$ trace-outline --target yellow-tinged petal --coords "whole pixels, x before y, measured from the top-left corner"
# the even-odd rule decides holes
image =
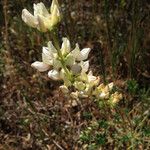
[[[64,38],[62,39],[63,41],[61,48],[61,51],[63,55],[68,54],[69,53],[71,49],[70,42],[67,38]]]
[[[57,6],[55,4],[54,9],[51,14],[51,27],[50,28],[54,26],[59,22],[61,21],[61,17],[60,12]]]
[[[57,0],[53,0],[51,5],[50,12],[51,10],[51,14],[54,10],[55,6],[59,9],[59,4]]]

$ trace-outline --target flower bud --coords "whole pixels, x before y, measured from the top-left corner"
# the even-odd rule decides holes
[[[81,64],[80,62],[82,69],[82,73],[85,72],[87,72],[89,68],[89,61],[81,61]]]
[[[38,24],[37,29],[42,32],[46,32],[48,30],[47,27],[47,19],[44,17],[40,15],[37,16]]]
[[[64,85],[68,87],[72,85],[71,81],[69,80],[65,71],[63,70],[65,69],[61,69],[60,74],[61,79],[63,79],[64,83]]]
[[[73,56],[75,57],[77,61],[82,61],[87,59],[90,51],[92,50],[89,48],[85,48],[80,51],[79,45],[77,43],[76,46],[74,50],[72,52]]]

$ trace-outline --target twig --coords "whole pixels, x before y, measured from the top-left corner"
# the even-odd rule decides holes
[[[64,150],[54,139],[53,142],[60,150]]]

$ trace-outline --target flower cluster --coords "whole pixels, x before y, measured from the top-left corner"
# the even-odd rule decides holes
[[[41,63],[40,61],[33,62],[31,66],[37,69],[41,72],[47,71],[50,70],[48,73],[48,75],[51,79],[56,80],[64,80],[64,82],[67,87],[72,85],[73,82],[75,78],[76,77],[80,75],[80,73],[82,74],[87,72],[89,67],[89,61],[83,61],[86,60],[91,49],[89,48],[85,48],[80,51],[78,44],[77,43],[75,49],[71,51],[70,41],[66,38],[63,38],[62,41],[62,45],[60,49],[56,49],[53,45],[51,41],[48,42],[47,47],[43,47],[42,52],[42,59]]]
[[[34,11],[34,15],[31,14],[27,9],[23,9],[22,14],[22,18],[25,23],[30,26],[34,28],[37,28],[39,31],[44,32],[49,31],[47,30],[52,30],[55,25],[59,22],[60,22],[61,18],[60,10],[59,7],[58,2],[57,0],[53,0],[52,5],[51,3],[50,14],[48,11],[45,6],[42,2],[33,5]]]
[[[122,98],[122,94],[117,92],[113,93],[113,83],[111,83],[104,85],[101,81],[99,76],[97,77],[93,75],[92,71],[89,71],[89,63],[88,56],[91,50],[90,48],[85,48],[80,50],[78,43],[73,50],[71,47],[70,41],[65,36],[62,40],[62,44],[60,48],[59,44],[55,36],[54,40],[54,46],[52,41],[48,41],[47,47],[43,47],[42,52],[42,61],[38,61],[34,62],[31,66],[42,72],[48,71],[48,77],[54,80],[62,80],[64,83],[60,88],[63,93],[70,98],[77,100],[81,98],[93,98],[99,100],[105,100],[109,103],[114,104],[118,102]],[[47,30],[55,32],[51,30],[60,22],[61,18],[59,7],[57,0],[53,0],[50,10],[51,14],[47,10],[43,3],[34,4],[34,16],[29,13],[25,8],[22,12],[22,18],[25,23],[32,27],[37,29],[42,32],[46,32]]]

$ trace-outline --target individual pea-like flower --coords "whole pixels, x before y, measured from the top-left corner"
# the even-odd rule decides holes
[[[93,75],[92,71],[91,71],[87,74],[86,81],[85,79],[86,84],[85,93],[90,96],[92,95],[92,92],[95,87],[98,86],[98,85],[100,81],[100,77],[99,76],[97,77]]]
[[[93,92],[93,96],[94,94],[97,98],[104,99],[108,99],[111,91],[112,91],[114,85],[113,82],[112,82],[107,85],[102,84],[104,83],[101,84],[97,87],[96,88]]]
[[[100,79],[100,78],[98,75],[97,77],[93,75],[93,72],[91,71],[90,70],[88,74],[85,72],[81,72],[80,76],[76,79],[83,81],[91,86],[98,86]]]
[[[50,70],[48,73],[48,77],[52,79],[53,80],[61,80],[61,77],[59,71],[52,69],[54,70]]]
[[[123,98],[122,93],[120,93],[117,91],[110,96],[110,100],[109,100],[111,105],[113,106],[117,103]]]
[[[48,70],[52,67],[50,66],[54,66],[54,63],[57,58],[57,51],[53,46],[51,42],[48,42],[48,47],[43,47],[42,50],[42,62],[37,61],[31,64],[31,66],[37,69],[38,71],[43,72]],[[55,65],[57,66],[60,65],[59,62]]]
[[[60,22],[61,18],[60,10],[59,9],[59,5],[57,0],[53,0],[51,5],[50,12],[48,12],[48,11],[43,3],[41,2],[33,5],[34,11],[34,15],[31,14],[27,9],[23,9],[22,12],[22,18],[25,23],[30,26],[34,28],[36,28],[40,31],[42,32],[46,32],[48,30],[52,30],[55,25]]]
[[[63,85],[59,87],[61,91],[65,94],[68,94],[69,92],[69,90],[67,86]]]
[[[58,51],[58,49],[57,51],[50,40],[48,43],[48,47],[43,47],[42,50],[42,62],[38,62],[38,61],[32,64],[31,66],[37,69],[42,72],[45,71],[47,71],[50,67],[51,66],[57,70],[62,67],[62,66],[59,56],[60,58]],[[66,65],[71,65],[75,62],[73,61],[72,63],[72,59],[68,57],[71,57],[67,55],[66,58],[65,58],[64,54],[65,56],[68,50],[66,49],[69,49],[68,42],[69,40],[66,38],[63,39],[62,47],[60,51],[60,52],[64,55],[61,56],[64,57],[66,61],[66,63],[65,61]],[[64,45],[67,45],[65,48]]]
[[[92,50],[89,48],[85,48],[80,51],[79,45],[77,43],[76,46],[74,50],[72,52],[73,55],[77,62],[78,61],[82,61],[87,59],[90,51]]]
[[[50,70],[50,66],[49,65],[42,62],[37,61],[31,64],[31,66],[35,68],[41,72],[44,72],[48,70],[49,68]]]
[[[72,92],[70,93],[70,97],[74,99],[78,99],[79,97],[79,92],[77,90],[76,92]]]

